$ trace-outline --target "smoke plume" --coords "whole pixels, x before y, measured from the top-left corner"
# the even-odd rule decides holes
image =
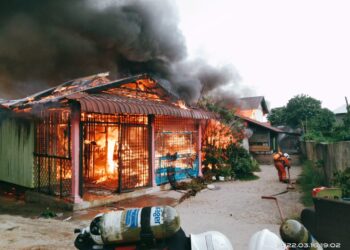
[[[64,0],[1,0],[0,5],[0,95],[4,98],[19,98],[70,79],[106,71],[110,71],[113,77],[117,78],[139,73],[151,73],[170,81],[181,96],[189,102],[195,101],[201,94],[206,93],[235,80],[237,75],[230,67],[214,68],[202,60],[188,60],[185,39],[178,27],[178,16],[177,9],[171,0],[118,0],[114,1]]]

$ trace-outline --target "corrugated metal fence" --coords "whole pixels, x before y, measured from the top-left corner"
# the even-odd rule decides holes
[[[31,188],[34,188],[33,166],[34,136],[34,126],[33,122],[8,117],[4,119],[0,120],[0,180]]]

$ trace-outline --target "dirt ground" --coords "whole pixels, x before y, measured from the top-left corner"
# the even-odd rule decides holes
[[[181,217],[181,223],[185,232],[200,233],[204,231],[213,230],[219,231],[225,234],[230,240],[233,245],[235,250],[247,250],[250,237],[256,232],[265,228],[279,235],[279,226],[281,221],[275,201],[271,200],[263,200],[260,196],[267,196],[281,192],[286,190],[286,184],[278,182],[276,169],[272,166],[261,166],[262,171],[256,174],[261,178],[254,181],[243,181],[227,182],[216,184],[220,189],[212,191],[210,190],[204,190],[195,197],[185,201],[176,207]],[[299,216],[303,206],[299,201],[300,193],[296,190],[278,196],[279,203],[286,218],[295,218]],[[295,167],[291,169],[291,179],[296,179],[301,171],[301,167]]]
[[[261,166],[262,171],[256,174],[261,178],[253,181],[236,181],[215,183],[217,190],[204,190],[195,196],[188,199],[176,206],[181,218],[181,225],[186,233],[199,233],[210,230],[217,230],[228,236],[236,250],[243,250],[247,248],[250,237],[256,232],[265,228],[278,234],[280,218],[275,202],[271,200],[262,200],[261,196],[274,194],[286,190],[286,184],[278,183],[276,171],[273,166]],[[84,210],[74,214],[64,212],[58,212],[58,217],[54,219],[37,218],[43,208],[30,204],[25,204],[20,200],[14,201],[14,198],[0,197],[0,249],[75,249],[73,244],[75,237],[73,233],[74,228],[80,228],[89,224],[95,210],[89,213]],[[300,193],[296,191],[292,191],[278,196],[281,207],[286,217],[299,217],[302,206],[299,202]],[[296,178],[300,171],[300,167],[293,167],[291,171],[292,179]],[[108,210],[113,208],[102,208]]]

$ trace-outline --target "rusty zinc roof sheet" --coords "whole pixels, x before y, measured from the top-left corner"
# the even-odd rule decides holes
[[[267,123],[260,122],[251,118],[241,115],[236,113],[235,115],[240,118],[246,121],[257,125],[261,127],[263,127],[278,133],[283,133],[284,131],[280,129],[267,124]]]
[[[150,114],[159,115],[164,115],[196,119],[213,119],[217,118],[216,114],[202,110],[190,108],[186,109],[181,108],[175,105],[164,102],[158,101],[147,100],[107,94],[96,94],[78,93],[66,97],[67,99],[74,100],[80,103],[82,112],[86,112],[108,114],[124,113],[129,114],[142,114],[146,115]]]

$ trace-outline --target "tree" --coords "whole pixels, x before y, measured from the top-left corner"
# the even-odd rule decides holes
[[[349,105],[347,97],[345,97],[346,106],[346,110],[347,112],[345,118],[343,119],[344,125],[345,127],[350,128],[350,105]]]
[[[333,112],[326,108],[323,108],[318,111],[315,115],[315,116],[311,118],[309,123],[308,130],[317,131],[321,133],[326,136],[332,135],[331,134],[332,130],[334,126],[336,120]]]
[[[279,107],[277,108],[273,108],[267,118],[272,125],[275,126],[282,125],[286,125],[286,108],[284,107]]]
[[[303,95],[298,95],[289,100],[286,106],[285,111],[286,119],[286,123],[292,127],[296,128],[297,127],[302,128],[305,132],[308,126],[308,122],[320,112],[321,108],[321,101],[313,98],[307,95],[301,94]]]

